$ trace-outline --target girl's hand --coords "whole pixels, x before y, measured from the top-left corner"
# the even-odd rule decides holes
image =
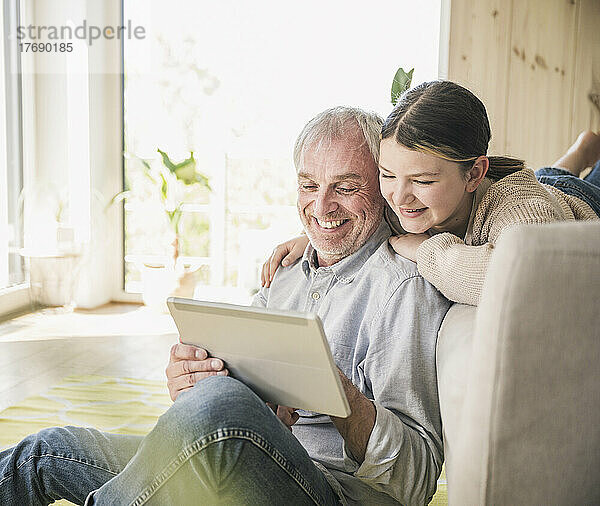
[[[280,264],[285,267],[302,257],[303,254],[309,241],[307,235],[301,235],[276,246],[269,259],[263,265],[261,273],[261,285],[265,287],[269,287],[276,271]]]
[[[409,233],[401,235],[389,237],[389,242],[395,252],[404,257],[415,262],[416,262],[416,256],[417,250],[421,243],[430,238],[430,236],[426,234],[416,234]]]

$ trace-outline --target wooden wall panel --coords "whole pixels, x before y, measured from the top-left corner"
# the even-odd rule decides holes
[[[448,78],[469,88],[483,101],[486,106],[492,130],[492,137],[489,149],[489,153],[504,153],[506,146],[505,130],[506,94],[508,83],[508,73],[512,7],[513,0],[452,0],[451,5],[449,55],[448,66]]]
[[[571,136],[571,125],[573,77],[575,72],[576,26],[578,5],[574,2],[564,0],[514,2],[511,41],[510,77],[507,112],[507,149],[509,153],[524,158],[533,167],[550,164],[565,150],[564,141]]]
[[[571,129],[571,137],[575,138],[582,130],[591,129],[600,132],[600,0],[581,0],[578,16],[575,63],[573,94],[573,111]],[[594,106],[589,96],[594,94],[598,105]]]
[[[452,0],[450,4],[450,25],[448,78],[471,88],[486,103],[493,133],[489,154],[509,154],[522,157],[533,167],[551,163],[569,146],[580,131],[589,128],[600,131],[600,111],[588,98],[590,92],[596,93],[600,102],[600,0]]]

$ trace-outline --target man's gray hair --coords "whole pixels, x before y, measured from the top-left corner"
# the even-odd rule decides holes
[[[311,148],[318,150],[345,135],[361,131],[376,164],[378,163],[380,137],[383,120],[378,114],[351,107],[338,106],[321,112],[307,123],[297,138],[294,148],[294,165],[298,171],[303,165],[303,156],[306,149]]]

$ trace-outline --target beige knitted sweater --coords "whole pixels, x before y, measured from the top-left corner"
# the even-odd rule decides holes
[[[580,199],[563,193],[555,188],[539,183],[531,169],[523,169],[501,179],[493,184],[490,180],[484,180],[476,192],[466,235],[464,239],[450,233],[440,233],[423,242],[417,250],[417,267],[422,276],[433,284],[449,299],[456,302],[474,305],[478,304],[488,264],[496,242],[503,231],[509,227],[518,224],[538,224],[570,220],[588,220],[599,219],[591,207]]]

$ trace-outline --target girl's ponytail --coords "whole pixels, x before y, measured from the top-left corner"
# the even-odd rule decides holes
[[[494,181],[502,180],[502,178],[525,168],[525,162],[519,159],[503,156],[488,156],[489,162],[489,168],[486,176]]]

